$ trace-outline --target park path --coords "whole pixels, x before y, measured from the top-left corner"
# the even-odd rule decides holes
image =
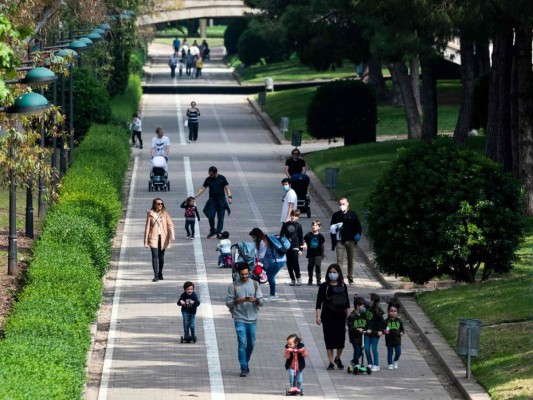
[[[291,151],[287,145],[275,145],[244,97],[239,95],[143,95],[142,107],[144,150],[132,149],[134,162],[117,277],[110,332],[99,395],[100,400],[180,399],[186,397],[226,400],[255,399],[276,399],[284,396],[288,381],[282,356],[285,339],[290,333],[300,333],[311,355],[304,373],[305,397],[312,399],[446,399],[450,398],[409,338],[404,337],[400,369],[392,371],[386,370],[386,348],[382,339],[379,349],[382,371],[368,376],[352,376],[341,370],[328,371],[321,327],[315,324],[316,286],[290,287],[285,267],[278,276],[280,301],[266,304],[261,310],[257,330],[257,340],[248,378],[240,378],[237,357],[237,344],[232,319],[224,304],[226,290],[231,281],[229,271],[217,268],[216,240],[205,238],[209,228],[203,214],[194,241],[185,240],[184,219],[179,204],[201,186],[210,166],[214,165],[230,182],[234,202],[225,224],[233,243],[249,240],[248,231],[257,226],[272,233],[278,233],[282,194],[280,181],[283,177],[283,159]],[[143,247],[143,232],[147,209],[156,195],[162,197],[175,223],[177,239],[166,253],[165,280],[153,284],[149,250]],[[162,126],[172,143],[169,161],[170,192],[153,193],[148,191],[149,166],[149,143],[157,126]],[[185,280],[192,280],[202,301],[197,317],[197,334],[199,341],[195,344],[180,344],[182,329],[181,315],[176,303]],[[230,73],[221,62],[214,60],[206,64],[203,79],[195,81],[186,79],[170,81],[168,66],[154,64],[149,70],[151,82],[165,81],[177,85],[226,84],[232,80]],[[198,143],[187,143],[183,120],[186,108],[194,100],[201,112]],[[365,295],[381,287],[357,262],[356,284],[349,287],[350,294]],[[324,232],[331,218],[314,202],[312,206],[313,217],[323,220]],[[327,240],[327,256],[323,268],[336,260]],[[351,346],[348,342],[342,360],[346,366],[352,356]],[[168,49],[153,44],[149,52],[164,54]],[[300,221],[305,231],[310,230],[310,220],[303,216]],[[308,279],[303,257],[301,262],[303,281]],[[198,201],[200,211],[208,198],[205,193]],[[262,288],[268,294],[268,285]]]

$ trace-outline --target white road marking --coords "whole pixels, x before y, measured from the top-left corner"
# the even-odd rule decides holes
[[[206,269],[201,241],[201,233],[198,225],[195,230],[195,237],[193,244],[198,285],[201,295],[203,317],[202,321],[203,325],[208,366],[209,377],[211,392],[211,398],[215,400],[225,400],[224,386],[221,369],[217,338],[211,302]],[[194,189],[190,161],[189,156],[183,157],[186,186],[188,196],[194,195]]]
[[[216,107],[213,101],[212,96],[208,96],[209,102],[212,107],[211,111],[215,119],[222,138],[224,144],[230,144],[230,142],[227,134],[221,122],[218,114],[216,110]]]
[[[177,93],[174,97],[175,97],[176,110],[177,120],[178,134],[180,141],[180,145],[185,146],[186,144],[185,132],[184,127],[184,120],[183,120],[181,108],[180,103],[180,97]],[[176,80],[174,83],[175,87],[176,85]]]

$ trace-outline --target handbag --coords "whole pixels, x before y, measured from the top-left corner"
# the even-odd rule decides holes
[[[188,119],[185,119],[184,123],[184,127],[188,127]]]

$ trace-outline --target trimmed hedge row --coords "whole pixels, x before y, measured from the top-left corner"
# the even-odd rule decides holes
[[[34,250],[34,258],[28,270],[27,282],[4,326],[4,337],[0,342],[0,399],[80,399],[86,379],[86,359],[90,344],[89,324],[93,322],[102,298],[102,279],[110,260],[112,238],[121,213],[121,192],[130,158],[128,138],[124,128],[111,125],[93,125],[84,140],[76,150],[74,157],[75,162],[62,182],[60,199],[50,210],[45,221],[42,234]],[[130,117],[138,106],[130,104]]]

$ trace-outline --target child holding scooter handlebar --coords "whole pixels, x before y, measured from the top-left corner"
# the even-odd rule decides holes
[[[284,358],[286,359],[285,368],[288,369],[290,386],[286,393],[288,395],[296,395],[298,394],[303,395],[302,385],[303,383],[303,370],[305,367],[305,359],[308,355],[308,353],[300,338],[295,334],[290,334],[287,339],[287,343],[285,347]]]

